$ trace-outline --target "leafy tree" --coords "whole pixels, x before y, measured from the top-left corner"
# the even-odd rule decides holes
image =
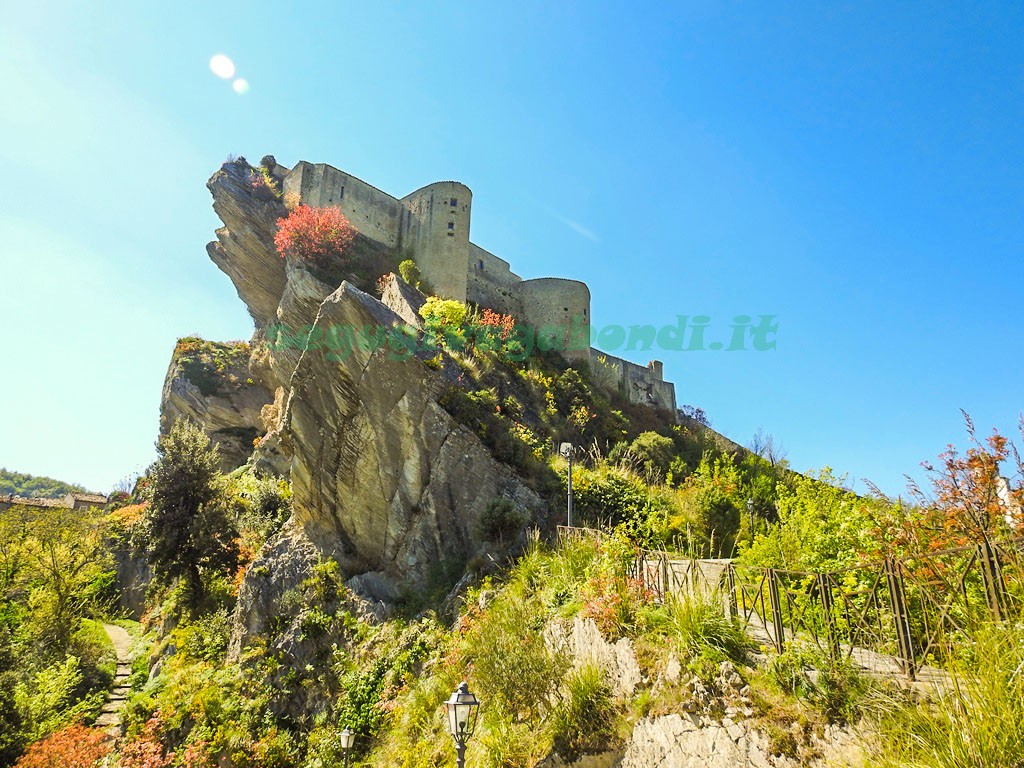
[[[900,537],[903,543],[917,551],[967,545],[1024,531],[1024,464],[1015,445],[996,430],[984,440],[978,438],[972,418],[963,412],[970,446],[962,455],[951,444],[939,457],[938,466],[927,461],[923,465],[929,475],[931,490],[928,494],[914,482],[910,481],[910,493],[920,507],[921,515],[914,527],[912,519],[904,521]],[[1010,466],[1010,479],[1003,478],[1004,464]],[[1024,437],[1024,419],[1019,427]]]
[[[344,255],[354,241],[358,231],[337,207],[314,207],[299,205],[286,217],[278,220],[278,231],[275,236],[275,245],[281,258],[291,257],[322,267],[326,266],[331,257]]]
[[[435,296],[427,297],[426,303],[420,308],[419,313],[423,318],[426,329],[434,336],[436,343],[446,346],[451,349],[460,350],[464,349],[466,344],[465,326],[469,311],[468,307],[459,301],[442,299]]]
[[[49,509],[23,511],[27,534],[22,547],[23,561],[21,577],[30,590],[29,605],[34,616],[33,627],[35,634],[52,650],[63,653],[80,618],[90,608],[101,608],[105,589],[113,579],[113,564],[109,553],[104,547],[101,519],[91,510]]]
[[[200,609],[206,596],[203,573],[231,568],[237,561],[238,553],[234,529],[227,515],[220,485],[219,452],[199,427],[184,419],[179,419],[157,445],[158,459],[151,470],[152,496],[146,515],[147,533],[151,562],[157,579],[167,585],[179,580],[184,581],[186,610],[193,614]]]
[[[664,436],[652,431],[648,431],[640,434],[629,446],[629,452],[639,460],[645,473],[663,476],[668,472],[675,454],[674,443],[671,438]]]
[[[405,259],[399,265],[398,270],[401,277],[404,281],[413,286],[418,288],[421,280],[421,275],[418,265],[411,259]]]
[[[10,635],[7,627],[0,624],[0,765],[10,765],[20,752],[23,744],[23,716],[18,707],[14,691],[17,681],[15,658]]]
[[[709,454],[704,457],[694,472],[685,481],[682,487],[683,502],[691,517],[698,521],[703,540],[709,543],[709,552],[713,557],[731,556],[740,523],[741,511],[745,501],[740,475],[731,456],[727,454],[713,460]]]
[[[876,502],[858,496],[842,487],[845,478],[835,476],[828,467],[815,475],[794,477],[793,487],[781,486],[777,502],[779,519],[742,554],[743,561],[764,566],[812,571],[833,571],[855,566],[865,553],[874,550],[873,538],[878,514]]]

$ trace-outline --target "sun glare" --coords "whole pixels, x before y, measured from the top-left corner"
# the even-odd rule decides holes
[[[235,92],[241,95],[247,93],[249,90],[249,84],[247,80],[243,78],[238,78],[233,81],[232,86]]]
[[[235,75],[236,69],[233,61],[227,56],[223,54],[216,54],[210,60],[209,66],[212,72],[217,76],[224,79],[230,79]]]

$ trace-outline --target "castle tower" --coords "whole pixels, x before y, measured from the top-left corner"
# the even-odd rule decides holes
[[[465,185],[455,181],[444,181],[426,186],[402,198],[401,202],[407,211],[401,234],[402,247],[416,262],[423,277],[439,296],[466,302],[470,247],[469,238],[472,200],[472,191]]]
[[[514,286],[513,293],[522,308],[524,319],[536,334],[538,347],[558,350],[567,360],[580,361],[590,361],[590,290],[584,282],[559,278],[539,278],[520,282]]]

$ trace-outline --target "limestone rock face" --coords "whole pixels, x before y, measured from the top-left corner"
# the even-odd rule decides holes
[[[727,720],[722,723],[703,722],[697,717],[672,714],[666,716],[642,720],[635,726],[629,746],[621,763],[621,768],[769,768],[780,765],[792,765],[790,761],[782,759],[777,762],[769,757],[765,738],[741,725]]]
[[[419,310],[426,302],[426,297],[417,289],[407,283],[395,274],[390,274],[384,282],[381,300],[386,306],[397,314],[409,325],[419,328],[423,326],[423,320],[419,314]]]
[[[253,440],[264,432],[260,416],[262,408],[273,399],[273,394],[250,377],[247,356],[239,360],[228,357],[220,369],[213,363],[181,357],[176,354],[172,359],[166,376],[161,398],[160,434],[166,434],[177,419],[184,417],[198,424],[220,448],[221,471],[228,472],[246,463],[253,450]],[[215,350],[231,346],[202,342],[207,347]]]
[[[259,199],[254,195],[250,180],[250,167],[242,159],[237,162],[227,163],[206,183],[213,196],[215,212],[226,225],[216,231],[217,240],[208,244],[207,251],[213,261],[233,282],[240,299],[245,303],[258,328],[273,322],[285,282],[284,265],[274,246],[274,238],[277,228],[277,220],[288,213],[280,201],[272,199]]]
[[[277,314],[284,326],[309,328],[306,349],[285,347],[274,351],[271,366],[290,384],[281,429],[290,451],[294,521],[320,550],[337,560],[348,574],[368,574],[355,583],[376,598],[388,600],[424,581],[441,561],[464,561],[481,551],[477,529],[479,515],[489,502],[503,497],[531,510],[541,507],[541,500],[506,466],[496,461],[475,435],[455,422],[436,400],[450,383],[444,375],[425,366],[397,337],[405,321],[380,302],[346,282],[324,298],[328,288],[302,269],[289,267],[287,286]],[[373,329],[374,343],[345,342],[362,329]]]
[[[556,650],[567,651],[576,668],[590,663],[604,669],[615,696],[629,698],[643,678],[632,644],[627,638],[621,638],[613,643],[605,640],[593,619],[576,616],[570,626],[555,623],[546,628],[545,637],[549,646]]]

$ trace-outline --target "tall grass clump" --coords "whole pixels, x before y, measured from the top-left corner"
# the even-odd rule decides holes
[[[952,671],[950,680],[929,700],[922,702],[887,696],[874,703],[873,713],[879,735],[876,765],[886,768],[963,768],[967,766],[1003,766],[1013,768],[1024,765],[1024,624],[991,626],[980,631],[976,638],[973,660]]]
[[[670,593],[665,602],[662,630],[674,637],[682,652],[693,657],[710,651],[736,662],[744,662],[753,646],[752,642],[737,622],[725,614],[721,592],[696,588],[686,593]]]
[[[613,734],[616,714],[613,694],[603,671],[600,667],[592,664],[585,664],[569,673],[565,679],[564,697],[553,713],[552,722],[553,745],[561,757],[571,761],[590,751],[597,751],[605,748]]]

